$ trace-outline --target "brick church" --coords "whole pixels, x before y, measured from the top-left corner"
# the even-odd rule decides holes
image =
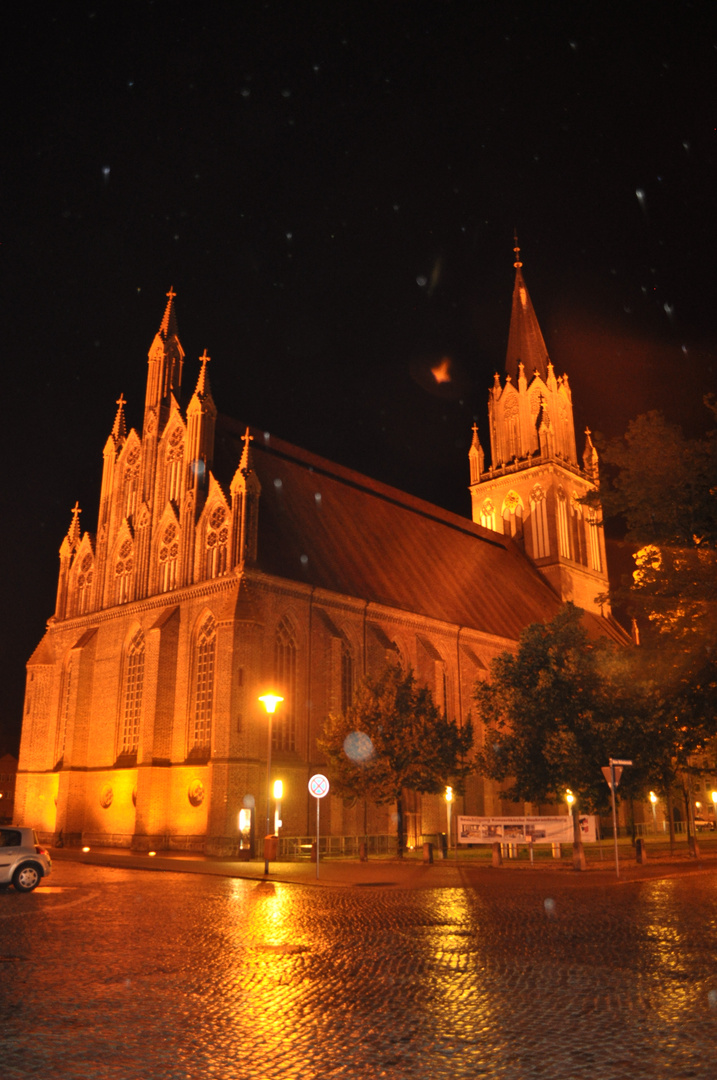
[[[27,666],[27,684],[15,806],[15,819],[66,842],[230,853],[238,849],[239,810],[255,805],[257,836],[265,822],[268,718],[257,698],[271,688],[284,695],[272,725],[272,776],[284,781],[283,836],[308,835],[314,811],[306,780],[323,765],[315,745],[326,714],[347,707],[359,679],[394,659],[411,666],[449,716],[466,721],[474,687],[497,653],[512,647],[527,624],[552,618],[568,598],[584,608],[589,633],[625,640],[605,601],[607,575],[602,524],[579,500],[598,485],[597,456],[587,432],[584,453],[578,457],[568,376],[556,376],[528,293],[517,248],[505,378],[496,375],[489,399],[490,467],[474,426],[469,461],[472,522],[218,414],[212,395],[205,349],[193,394],[185,411],[179,406],[184,364],[172,290],[148,356],[146,395],[141,430],[127,429],[122,395],[106,442],[96,532],[82,532],[77,504],[62,544],[55,612]],[[408,796],[408,844],[444,827],[445,810],[438,796]],[[323,828],[335,836],[364,833],[364,808],[329,796],[322,807]],[[457,809],[468,814],[525,812],[501,802],[493,785],[473,776]],[[391,807],[368,807],[368,832],[389,834]]]

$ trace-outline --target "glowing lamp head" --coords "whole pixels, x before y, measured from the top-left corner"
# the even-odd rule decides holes
[[[713,790],[711,793],[711,798],[714,804],[717,806],[717,790]]]
[[[257,699],[264,703],[266,710],[269,714],[274,714],[278,704],[285,699],[281,696],[269,693],[261,696]]]
[[[273,787],[273,795],[275,800],[281,800],[283,795],[283,782],[280,780],[275,780]]]
[[[650,801],[653,805],[657,803],[658,799],[654,791],[650,791],[649,796]]]
[[[447,786],[445,792],[445,798],[447,802],[453,802],[453,790],[451,786]]]
[[[86,853],[90,851],[90,847],[88,846],[84,846],[82,849],[83,852]]]
[[[569,788],[566,793],[566,800],[569,806],[572,807],[575,801],[575,796]]]

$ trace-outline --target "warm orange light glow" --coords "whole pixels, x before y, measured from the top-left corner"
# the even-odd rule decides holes
[[[82,849],[82,851],[86,853],[90,851],[90,847],[88,846],[84,846]]]
[[[273,787],[273,795],[276,800],[281,800],[283,796],[283,782],[280,780],[275,780]]]
[[[275,711],[278,704],[285,699],[281,696],[269,693],[259,697],[259,700],[263,702],[268,713],[273,714]]]
[[[156,852],[152,850],[148,852],[148,856],[151,857],[152,857],[156,856]]]
[[[570,789],[567,789],[566,794],[566,801],[571,808],[575,801],[575,797]]]
[[[451,368],[451,361],[450,357],[443,357],[437,365],[431,369],[431,373],[434,377],[435,381],[440,384],[452,381]]]
[[[650,791],[649,796],[650,800],[653,805],[657,803],[658,799],[654,791]]]
[[[451,802],[453,799],[453,791],[451,786],[447,786],[445,790],[445,798],[447,802]]]

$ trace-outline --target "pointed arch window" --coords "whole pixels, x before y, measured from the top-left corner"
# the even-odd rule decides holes
[[[348,641],[344,637],[341,641],[341,711],[345,714],[352,703],[354,694],[355,674],[355,668],[353,654]]]
[[[295,723],[297,687],[297,652],[295,636],[292,626],[288,619],[283,618],[277,627],[274,645],[274,674],[275,684],[284,698],[281,711],[277,711],[272,731],[272,749],[292,751],[296,750],[296,727]],[[343,656],[342,658],[342,675],[343,673]]]
[[[130,539],[125,539],[120,547],[115,565],[116,593],[116,603],[121,604],[128,603],[131,598],[133,573],[134,569],[133,546]]]
[[[158,553],[160,581],[160,592],[168,592],[177,587],[177,570],[179,549],[178,530],[176,523],[170,523],[164,530]]]
[[[191,736],[192,748],[209,750],[211,746],[212,723],[215,691],[216,629],[216,621],[212,615],[208,615],[202,623],[197,637],[195,653],[194,703],[193,714],[193,726]]]
[[[137,508],[137,494],[139,482],[141,450],[135,445],[129,452],[125,464],[123,487],[123,512],[126,519],[131,519]]]
[[[514,491],[509,491],[504,499],[502,514],[504,526],[504,533],[513,537],[518,537],[522,536],[523,530],[523,506],[519,495]]]
[[[167,499],[178,505],[181,497],[184,442],[184,432],[178,427],[170,434],[166,458],[167,466]]]
[[[559,487],[557,494],[558,547],[560,557],[571,559],[570,539],[567,498],[563,489]]]
[[[599,524],[597,516],[594,510],[588,510],[587,517],[587,524],[590,564],[591,569],[602,573],[602,564],[600,546],[600,541]]]
[[[88,551],[82,558],[76,580],[76,610],[78,615],[82,615],[86,613],[90,610],[90,601],[93,578],[93,557]]]
[[[136,754],[138,748],[145,665],[145,639],[142,631],[138,630],[132,638],[125,656],[123,698],[123,710],[118,751],[122,755]]]
[[[206,534],[205,561],[205,574],[209,579],[226,574],[228,563],[228,547],[229,533],[226,507],[220,504],[211,511]]]
[[[61,692],[60,711],[56,736],[55,761],[59,762],[65,757],[67,734],[70,716],[73,686],[73,674],[74,658],[72,654],[67,661],[63,674]]]
[[[530,518],[533,550],[533,558],[541,558],[549,556],[550,550],[547,516],[547,502],[545,493],[539,484],[531,491],[530,502]]]
[[[514,393],[506,403],[504,413],[505,437],[505,460],[510,461],[519,456],[520,452],[518,403]]]
[[[490,529],[496,532],[496,516],[495,507],[493,503],[490,499],[486,499],[482,505],[480,511],[480,524],[485,527]]]

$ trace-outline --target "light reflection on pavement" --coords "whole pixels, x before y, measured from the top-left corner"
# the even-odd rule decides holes
[[[245,1078],[382,1077],[631,1080],[715,1079],[717,1036],[717,872],[611,887],[545,886],[529,877],[506,888],[498,877],[465,874],[466,887],[412,890],[323,888],[174,873],[156,873],[56,862],[50,884],[25,897],[12,891],[0,895],[0,1002],[4,1019],[0,1071],[4,1080],[41,1076],[71,1080],[191,1080]]]

